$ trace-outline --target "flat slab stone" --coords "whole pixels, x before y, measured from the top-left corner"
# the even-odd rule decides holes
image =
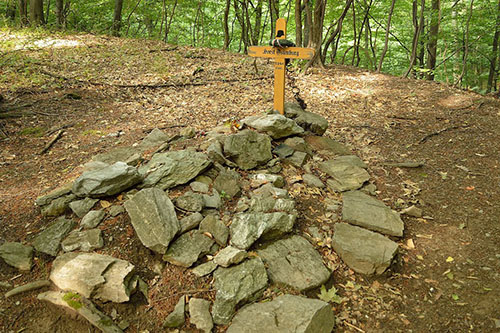
[[[291,231],[296,219],[296,215],[280,212],[276,212],[272,213],[239,213],[234,216],[230,229],[230,244],[241,249],[248,249],[254,242],[260,238],[264,240],[267,239],[275,239]]]
[[[69,206],[74,213],[80,218],[84,217],[92,208],[98,200],[99,199],[85,198],[84,199],[75,201],[69,203]]]
[[[268,183],[272,184],[275,187],[281,188],[285,185],[285,181],[281,175],[271,174],[262,173],[258,173],[250,176],[251,184],[253,187],[257,187]]]
[[[74,194],[68,194],[57,198],[53,200],[48,204],[41,207],[41,212],[42,216],[47,217],[54,217],[62,215],[70,211],[69,204],[77,198]]]
[[[213,321],[209,310],[211,302],[207,300],[196,298],[191,298],[189,302],[189,306],[190,322],[196,326],[196,328],[204,332],[208,333],[212,332],[213,325]]]
[[[94,228],[101,223],[105,216],[105,212],[102,210],[95,210],[88,212],[82,219],[80,223],[81,226],[85,229],[90,229]]]
[[[79,250],[85,252],[87,252],[104,247],[104,243],[100,229],[90,229],[81,231],[75,230],[70,233],[61,243],[62,251],[69,252]]]
[[[190,150],[179,150],[155,154],[149,163],[139,169],[140,173],[146,176],[142,185],[144,187],[150,187],[154,186],[166,189],[187,183],[211,166],[212,162],[208,158],[207,154]]]
[[[192,269],[193,274],[194,274],[199,277],[205,276],[213,272],[218,266],[214,261],[209,261],[200,265],[199,265]]]
[[[174,328],[179,327],[183,325],[185,321],[185,297],[183,294],[180,298],[173,311],[168,315],[163,324],[163,327]]]
[[[63,290],[77,292],[85,297],[92,297],[99,298],[106,301],[121,302],[125,302],[129,300],[130,290],[130,277],[133,273],[134,266],[128,262],[110,256],[91,253],[78,253],[72,252],[59,256],[54,260],[50,276],[50,280],[58,287]]]
[[[204,206],[204,201],[202,195],[198,193],[190,192],[192,191],[187,191],[186,193],[179,197],[175,199],[176,206],[183,210],[193,212],[198,212],[202,210]]]
[[[244,130],[239,133],[227,136],[224,140],[223,146],[224,154],[226,157],[238,165],[238,167],[244,170],[248,170],[256,167],[256,166],[264,164],[272,159],[271,146],[271,138],[267,135],[258,133],[251,130]]]
[[[332,332],[335,321],[333,312],[329,304],[320,300],[291,295],[284,295],[278,297],[271,302],[257,303],[247,306],[240,310],[235,316],[231,324],[228,328],[227,333],[261,333],[265,332],[282,333],[328,333]]]
[[[304,183],[308,185],[313,187],[324,188],[325,186],[323,182],[316,176],[312,174],[304,174],[302,178],[303,178]]]
[[[340,143],[330,138],[322,136],[306,136],[305,141],[316,151],[328,151],[336,155],[351,155],[352,153],[347,147]]]
[[[179,221],[180,225],[180,233],[183,233],[197,227],[203,219],[203,215],[201,213],[197,212],[189,215],[183,218]]]
[[[20,243],[16,242],[6,242],[0,246],[0,256],[7,264],[16,268],[23,271],[30,270],[32,265],[33,247],[24,245]]]
[[[374,274],[382,274],[390,265],[392,260],[398,249],[398,244],[385,237],[377,233],[358,227],[350,225],[346,223],[337,223],[334,227],[334,235],[332,239],[332,245],[336,252],[347,265],[356,272],[369,275]]]
[[[213,319],[216,324],[228,324],[233,316],[237,307],[255,300],[260,297],[262,293],[268,285],[268,278],[264,264],[260,258],[256,258],[243,261],[240,265],[224,268],[219,267],[214,274],[216,294],[216,298],[212,310]]]
[[[199,230],[203,232],[207,232],[211,234],[216,242],[221,246],[226,246],[229,235],[229,230],[227,226],[219,219],[213,215],[207,215],[201,222],[199,226]]]
[[[205,235],[201,231],[193,230],[182,235],[172,243],[168,250],[163,257],[163,260],[170,262],[172,264],[184,267],[190,267],[202,256],[210,252],[211,247],[214,243],[214,240]]]
[[[163,254],[165,253],[171,241],[180,229],[174,206],[165,192],[158,188],[148,188],[140,191],[124,203],[125,208],[130,216],[132,224],[137,234],[143,245],[158,253]]]
[[[74,194],[80,197],[99,197],[112,196],[132,187],[142,181],[142,178],[139,174],[136,168],[130,166],[122,162],[118,162],[114,164],[98,170],[84,172],[73,184],[72,191]]]
[[[150,149],[156,147],[160,146],[170,141],[171,137],[158,128],[155,128],[139,143],[138,148],[142,150]]]
[[[370,176],[366,170],[354,164],[352,164],[348,161],[332,159],[321,163],[319,165],[320,170],[333,178],[327,180],[327,184],[333,191],[340,192],[359,189],[365,182],[369,180]]]
[[[400,217],[399,213],[386,206],[383,202],[372,197],[360,191],[351,191],[343,193],[343,202],[342,217],[343,221],[388,235],[401,237],[403,234],[404,224]]]
[[[33,242],[34,248],[38,251],[52,256],[56,256],[60,246],[62,240],[71,230],[75,225],[74,221],[63,217],[61,217],[37,235]]]
[[[246,251],[230,246],[228,246],[221,250],[214,258],[214,263],[222,267],[228,267],[231,265],[240,263],[242,260],[246,259],[248,255]]]
[[[213,187],[222,195],[229,198],[233,198],[241,193],[241,189],[240,184],[241,177],[239,173],[233,170],[228,170],[222,169],[219,173],[214,182]]]
[[[92,161],[98,162],[102,162],[110,165],[118,162],[122,162],[132,166],[136,166],[140,162],[142,158],[141,159],[142,150],[136,147],[118,147],[120,148],[115,148],[111,150],[101,154],[96,155],[92,157]]]
[[[67,183],[47,193],[42,196],[37,197],[35,201],[36,205],[39,206],[44,206],[50,204],[53,200],[71,193],[72,185],[72,183]]]
[[[303,291],[318,287],[325,283],[330,278],[330,273],[323,263],[321,256],[305,238],[298,236],[293,236],[289,238],[276,241],[257,251],[258,255],[265,263],[270,279],[273,283],[277,283],[290,286],[300,291]]]
[[[257,116],[253,116],[243,119],[242,123],[250,127],[254,128],[260,132],[263,132],[270,136],[274,139],[278,139],[289,136],[293,135],[302,134],[304,131],[304,129],[296,124],[293,120],[289,119],[282,115],[273,114],[271,115]]]
[[[286,117],[292,118],[296,123],[304,129],[318,135],[323,135],[328,127],[328,121],[323,117],[317,114],[312,113],[304,110],[298,104],[294,103],[285,103],[285,110],[284,110]]]

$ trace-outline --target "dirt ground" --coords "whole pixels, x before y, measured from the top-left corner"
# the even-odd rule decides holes
[[[327,264],[334,271],[332,281],[343,301],[333,305],[336,316],[335,332],[494,332],[500,329],[500,100],[455,89],[444,84],[396,77],[343,66],[335,66],[294,76],[309,110],[326,117],[331,125],[326,135],[347,145],[368,164],[377,197],[397,211],[414,204],[424,209],[422,219],[402,215],[405,225],[404,237],[399,240],[400,254],[390,271],[379,277],[360,276],[348,269],[327,245],[317,245]],[[0,72],[0,93],[4,99],[0,104],[0,153],[0,242],[13,241],[28,243],[51,219],[43,218],[34,203],[36,197],[77,177],[81,172],[81,165],[97,153],[136,143],[156,127],[173,134],[185,127],[196,128],[198,137],[180,145],[194,145],[202,139],[204,132],[228,119],[239,119],[272,109],[272,63],[259,59],[255,66],[250,58],[217,50],[176,47],[153,41],[115,39],[78,34],[63,39],[79,42],[69,47],[10,50]],[[162,263],[161,258],[141,245],[126,214],[105,221],[100,227],[105,235],[105,246],[100,252],[131,261],[150,288],[149,301],[137,294],[128,304],[95,303],[107,314],[113,314],[116,322],[125,319],[131,324],[126,332],[160,332],[162,322],[182,295],[214,299],[210,278],[196,278],[189,270]],[[98,332],[85,321],[53,305],[39,302],[36,291],[0,300],[0,332]],[[322,200],[333,193],[309,191],[299,182],[289,187],[300,207],[299,230],[314,224],[328,231],[331,225]],[[53,259],[36,253],[32,271],[23,274],[0,261],[0,281],[16,285],[48,277]],[[65,132],[45,154],[40,152],[60,129]],[[273,286],[264,295],[268,298],[287,290]],[[422,162],[418,168],[397,167],[393,163]],[[188,323],[182,328],[187,331],[197,331]],[[289,180],[293,175],[294,169],[285,169]],[[7,40],[13,32],[3,33],[2,38]],[[286,100],[293,100],[288,88]],[[316,298],[317,290],[306,294]],[[110,197],[112,203],[121,201]]]

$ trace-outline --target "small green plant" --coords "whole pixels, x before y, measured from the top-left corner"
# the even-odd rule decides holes
[[[344,300],[343,298],[336,294],[338,290],[333,286],[327,292],[325,285],[322,285],[320,289],[320,294],[318,294],[318,298],[324,301],[329,303],[332,302],[337,304],[341,304]]]
[[[223,189],[220,193],[220,198],[223,199],[229,199],[229,196]]]
[[[78,309],[82,307],[83,305],[81,302],[81,295],[80,295],[77,293],[71,292],[67,292],[62,298],[69,306],[77,310]]]
[[[46,130],[40,127],[27,127],[23,129],[22,129],[19,134],[25,136],[41,137],[44,135],[45,131]]]

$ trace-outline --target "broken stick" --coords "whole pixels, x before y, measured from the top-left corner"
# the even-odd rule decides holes
[[[52,147],[55,142],[61,138],[63,133],[64,133],[64,130],[60,129],[56,134],[47,144],[42,150],[40,153],[40,155],[44,154],[45,153]]]

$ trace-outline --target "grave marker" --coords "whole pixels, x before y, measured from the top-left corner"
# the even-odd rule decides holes
[[[275,59],[274,74],[274,110],[280,112],[280,114],[284,114],[284,103],[285,67],[286,59],[311,59],[314,55],[314,49],[310,48],[294,47],[257,46],[250,46],[248,50],[248,55],[252,57],[256,57],[271,58]],[[276,21],[276,32],[275,37],[279,45],[279,40],[283,40],[286,39],[286,19],[281,18]]]

